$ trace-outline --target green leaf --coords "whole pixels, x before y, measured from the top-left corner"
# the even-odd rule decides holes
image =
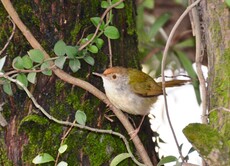
[[[188,74],[192,79],[193,80],[192,83],[195,91],[196,97],[198,104],[202,103],[201,102],[201,99],[199,87],[199,82],[196,74],[192,66],[192,64],[190,60],[188,58],[184,52],[177,50],[175,50],[176,55],[178,58],[180,62],[184,68],[187,72]]]
[[[109,7],[109,3],[106,1],[102,1],[101,4],[101,8],[108,8]]]
[[[0,72],[2,70],[5,63],[6,57],[5,55],[4,57],[0,59]]]
[[[75,58],[78,52],[78,49],[76,47],[72,46],[66,46],[65,49],[67,51],[65,51],[68,57],[72,59]],[[61,56],[61,55],[60,54],[60,56]]]
[[[28,86],[28,81],[26,75],[23,73],[21,73],[17,75],[16,79],[20,82],[26,87]]]
[[[162,158],[158,164],[156,165],[159,166],[164,165],[164,164],[172,162],[177,161],[177,158],[174,156],[167,156],[163,158]]]
[[[191,147],[189,151],[188,150],[188,154],[189,154],[195,151],[194,147]]]
[[[57,67],[61,69],[63,69],[64,64],[66,60],[66,57],[64,56],[59,56],[58,59],[57,58],[54,62]]]
[[[59,40],[55,45],[54,47],[54,51],[57,56],[64,56],[66,52],[65,48],[66,46],[65,42],[63,40]]]
[[[111,161],[110,166],[117,166],[119,163],[128,158],[131,157],[129,153],[122,153],[118,155]]]
[[[92,33],[90,34],[86,37],[88,41],[89,40],[93,37],[94,34]]]
[[[194,38],[191,38],[187,39],[179,43],[174,46],[176,48],[183,48],[194,47],[195,46],[195,42]]]
[[[87,54],[84,58],[85,62],[86,62],[92,66],[93,66],[95,62],[93,57],[92,57],[88,55]]]
[[[33,62],[40,63],[42,63],[44,59],[44,55],[43,52],[38,49],[33,49],[28,52],[28,53]]]
[[[113,26],[107,26],[104,31],[105,36],[111,39],[118,39],[119,37],[119,32],[117,28]]]
[[[18,55],[15,59],[14,57],[13,64],[14,65],[16,69],[23,69],[23,61],[21,57],[19,56]]]
[[[85,125],[86,121],[87,118],[85,113],[82,111],[78,110],[75,114],[75,119],[77,122],[78,123],[82,125]]]
[[[124,3],[122,2],[114,8],[119,9],[125,8],[124,7]],[[114,4],[118,2],[119,1],[121,0],[112,0],[112,4]]]
[[[230,0],[225,0],[225,2],[230,9]]]
[[[98,48],[94,45],[90,45],[87,47],[90,52],[96,54],[94,53],[98,53]]]
[[[58,163],[57,166],[68,166],[68,163],[64,162],[66,161],[62,161]]]
[[[71,59],[69,62],[69,66],[73,72],[77,72],[81,67],[80,61],[77,59]]]
[[[60,154],[64,153],[67,149],[68,146],[65,144],[63,145],[61,145],[58,150],[58,151]]]
[[[7,83],[6,81],[3,85],[3,91],[7,94],[11,96],[13,95],[13,94],[10,82],[7,81]]]
[[[43,153],[38,155],[31,161],[35,164],[40,164],[47,163],[52,161],[56,161],[54,159],[50,154],[46,153]]]
[[[30,83],[34,84],[36,81],[36,72],[32,72],[27,75],[27,79]]]
[[[100,38],[96,38],[95,42],[97,47],[99,48],[97,49],[101,49],[104,43],[104,40]]]
[[[23,65],[23,67],[27,69],[31,69],[33,66],[33,62],[29,56],[27,55],[26,55],[22,57]]]
[[[150,0],[145,0],[143,1],[143,5],[145,8],[152,9],[153,9],[154,5],[154,2],[156,1]]]
[[[89,19],[91,20],[91,21],[96,28],[100,22],[100,19],[102,18],[98,17],[93,17]],[[104,29],[105,25],[104,21],[102,21],[102,22],[99,29],[102,30]]]
[[[170,16],[168,13],[165,13],[163,14],[159,17],[157,19],[151,27],[150,29],[149,36],[150,39],[154,37],[155,37],[155,36],[159,30],[161,28],[162,28],[165,23],[169,20]]]
[[[49,66],[49,62],[45,62],[41,65],[40,69],[41,69],[43,74],[49,76],[53,75],[52,74],[52,70],[49,69],[50,65]]]

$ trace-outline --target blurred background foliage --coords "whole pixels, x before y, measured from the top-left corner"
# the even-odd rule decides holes
[[[141,63],[144,71],[153,77],[156,78],[161,76],[161,62],[164,48],[170,32],[177,20],[183,12],[188,4],[187,5],[187,1],[181,0],[172,0],[168,1],[154,0],[137,0],[137,24],[138,44],[139,53],[141,56]],[[188,15],[179,26],[179,27],[174,35],[168,54],[166,62],[166,71],[168,68],[171,72],[171,76],[184,75],[188,75],[192,79],[192,83],[196,94],[197,101],[200,105],[201,99],[200,100],[199,84],[198,79],[193,67],[193,63],[195,58],[195,42],[194,38],[192,34],[191,24]]]

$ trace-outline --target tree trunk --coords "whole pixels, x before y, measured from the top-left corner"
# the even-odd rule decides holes
[[[230,126],[230,83],[230,70],[229,66],[230,62],[230,16],[230,11],[226,4],[222,1],[210,0],[212,1],[201,1],[200,7],[201,11],[203,29],[204,40],[208,57],[208,67],[209,71],[208,84],[207,97],[208,95],[209,125],[201,124],[190,124],[184,131],[187,137],[205,160],[208,165],[223,166],[230,165],[230,146],[229,144],[230,134],[229,130]]]
[[[19,91],[15,85],[13,88],[14,94],[12,97],[5,95],[1,87],[0,91],[1,95],[0,102],[5,102],[3,114],[9,124],[4,128],[0,128],[0,165],[32,165],[32,159],[40,153],[48,153],[55,157],[57,155],[59,146],[62,138],[69,128],[53,122],[44,117],[39,111],[35,109],[32,103],[27,97],[23,91]],[[50,55],[54,55],[53,50],[54,45],[58,40],[62,39],[69,45],[75,45],[82,37],[95,32],[95,28],[90,21],[91,17],[101,16],[104,10],[100,6],[100,1],[94,0],[84,1],[42,1],[38,0],[30,1],[18,1],[14,0],[13,4],[20,17],[35,37]],[[97,128],[117,130],[128,136],[116,118],[114,123],[109,122],[104,116],[106,108],[99,100],[89,93],[77,87],[73,87],[60,80],[53,75],[50,77],[39,74],[39,78],[36,85],[30,85],[29,89],[39,104],[54,117],[61,120],[66,120],[73,122],[76,110],[84,111],[87,116],[87,120],[86,125]],[[120,138],[104,134],[100,134],[74,128],[70,132],[65,141],[68,146],[68,151],[61,155],[61,159],[67,161],[69,165],[109,165],[113,157],[121,153],[126,152],[125,146]],[[137,44],[137,38],[135,32],[135,3],[131,0],[125,1],[125,8],[120,10],[114,10],[114,25],[119,29],[121,36],[118,40],[112,41],[113,57],[113,64],[132,67],[138,67]],[[92,71],[101,71],[108,67],[109,62],[108,53],[108,46],[106,43],[102,51],[97,54],[92,55],[95,60],[95,66],[90,66],[83,62],[79,71],[74,76],[90,82],[95,85],[102,87],[102,80],[91,75]],[[24,55],[32,48],[18,29],[6,52],[4,52],[9,54],[5,71],[10,70],[12,61],[14,57]],[[11,25],[10,21],[6,18],[7,14],[1,4],[0,7],[1,18],[2,25],[0,35],[2,49],[8,38]],[[153,146],[149,151],[151,158],[157,162]],[[132,160],[125,160],[123,165],[133,165]],[[151,139],[151,135],[145,143],[149,146]],[[66,66],[64,70],[71,73],[70,68]],[[103,41],[108,41],[105,37]]]

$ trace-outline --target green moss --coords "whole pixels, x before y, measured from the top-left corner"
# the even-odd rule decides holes
[[[77,34],[78,36],[80,31],[82,27],[83,26],[79,23],[75,23],[74,27],[71,31],[70,33],[72,38],[72,42],[74,43],[78,42],[76,40]]]
[[[31,122],[27,122],[27,125],[23,125],[23,130],[21,126],[21,131],[25,131],[27,133],[28,137],[28,144],[24,145],[23,150],[22,158],[24,163],[31,164],[33,158],[38,154],[46,152],[55,157],[57,153],[57,150],[59,146],[61,138],[62,130],[62,126],[52,122],[44,125],[44,124],[34,122],[30,121]]]
[[[208,156],[213,149],[222,149],[222,147],[224,143],[222,142],[223,140],[218,131],[214,129],[207,125],[203,124],[193,123],[195,124],[190,124],[183,129],[183,132],[187,138],[198,151],[201,155],[206,156]]]
[[[133,5],[133,1],[129,1],[128,3],[128,0],[125,4],[126,21],[126,22],[128,26],[127,29],[127,33],[130,35],[134,35],[136,31],[136,26],[135,19],[132,18],[134,18],[133,14],[133,10],[135,7]]]
[[[6,149],[7,149],[5,143],[3,139],[0,139],[0,165],[9,166],[13,166],[12,160],[11,162],[10,160],[7,156]],[[1,129],[4,129],[0,127],[0,134],[1,136],[1,133],[5,132]]]
[[[58,79],[55,83],[55,90],[56,96],[59,96],[64,89],[65,85],[65,83],[63,81],[59,80]]]

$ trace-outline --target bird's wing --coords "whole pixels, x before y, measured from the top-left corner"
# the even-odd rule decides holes
[[[129,83],[132,91],[137,94],[141,96],[148,97],[157,96],[162,94],[162,87],[156,83],[153,79],[153,78],[146,74],[137,70],[131,69],[133,70],[129,71],[130,77],[130,81]],[[133,81],[134,80],[136,81]]]

